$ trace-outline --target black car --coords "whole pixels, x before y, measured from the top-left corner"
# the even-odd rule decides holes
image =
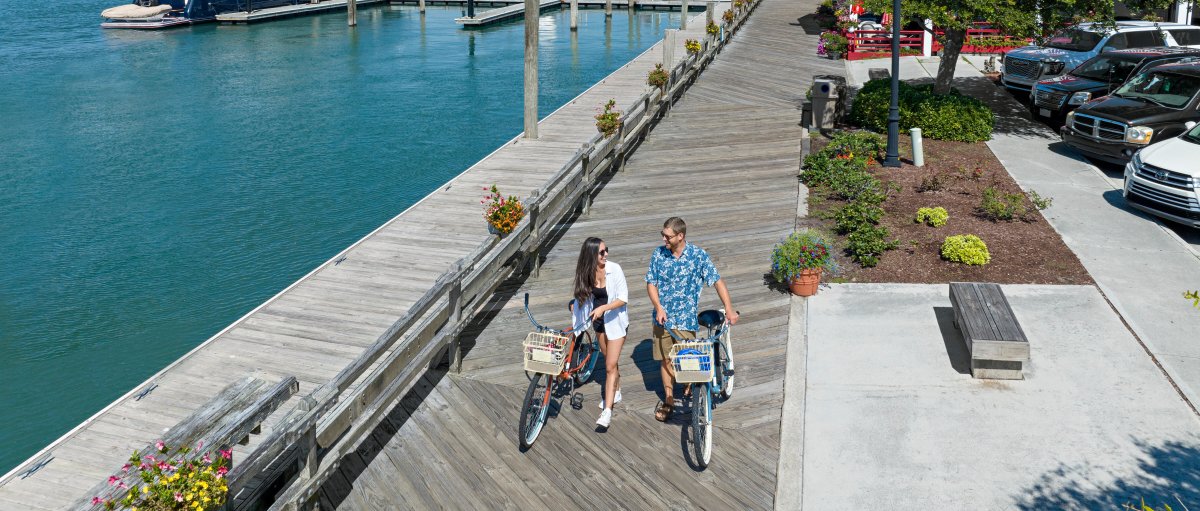
[[[1067,74],[1039,81],[1034,87],[1030,97],[1033,115],[1060,120],[1069,111],[1095,98],[1104,96],[1127,79],[1152,66],[1178,62],[1191,57],[1200,57],[1200,49],[1184,47],[1157,47],[1108,51],[1086,61]]]
[[[1123,165],[1129,161],[1134,152],[1152,143],[1174,137],[1185,131],[1187,121],[1200,121],[1200,62],[1188,62],[1151,67],[1130,79],[1107,96],[1086,103],[1067,115],[1060,133],[1066,144],[1095,159]]]

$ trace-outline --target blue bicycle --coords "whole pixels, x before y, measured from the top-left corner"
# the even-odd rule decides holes
[[[530,383],[523,402],[519,427],[520,446],[525,450],[531,447],[543,428],[550,408],[552,395],[571,395],[576,385],[583,385],[591,378],[597,359],[597,346],[590,332],[591,322],[586,320],[570,329],[560,330],[544,326],[535,320],[529,308],[529,296],[527,292],[524,297],[524,309],[535,330],[527,335],[523,345],[524,369],[530,375]],[[572,406],[581,407],[582,395],[577,394],[571,398]]]
[[[714,398],[728,399],[733,393],[735,371],[731,338],[731,329],[722,310],[705,310],[698,315],[698,324],[706,330],[706,335],[693,340],[685,340],[678,337],[670,328],[665,328],[676,341],[671,351],[671,359],[676,381],[691,386],[692,433],[691,438],[697,464],[704,469],[710,464],[712,453],[712,435]]]

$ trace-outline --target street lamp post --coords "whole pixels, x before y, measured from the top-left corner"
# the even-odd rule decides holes
[[[900,167],[901,163],[899,159],[898,147],[899,141],[899,107],[898,103],[899,95],[899,65],[900,49],[899,45],[901,16],[901,0],[893,0],[892,25],[891,58],[892,65],[891,74],[891,96],[888,120],[888,137],[885,158],[882,164],[886,167]]]

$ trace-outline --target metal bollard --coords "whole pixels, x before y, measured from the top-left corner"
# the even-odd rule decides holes
[[[917,167],[921,167],[924,165],[924,161],[922,139],[922,132],[920,128],[915,127],[910,129],[910,133],[912,142],[913,164]]]

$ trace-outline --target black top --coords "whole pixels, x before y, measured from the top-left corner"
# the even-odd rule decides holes
[[[604,305],[608,303],[608,297],[607,292],[605,287],[594,287],[592,291],[593,299],[593,306],[598,307]]]

